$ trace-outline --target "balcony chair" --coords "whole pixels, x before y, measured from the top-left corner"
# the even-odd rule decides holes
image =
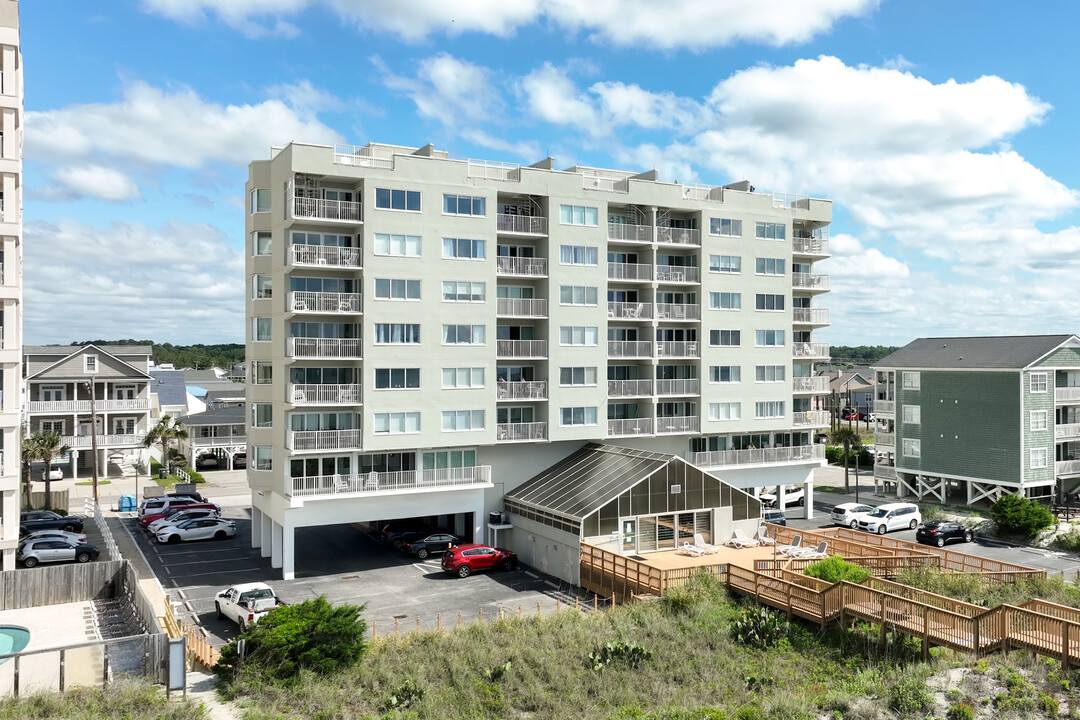
[[[693,557],[699,557],[707,553],[703,549],[688,542],[684,542],[681,547],[677,548],[676,553],[681,555]]]
[[[777,545],[776,550],[779,554],[790,556],[794,553],[796,553],[803,549],[802,542],[802,535],[794,535],[790,544],[782,546]]]
[[[821,541],[816,548],[805,548],[801,551],[797,551],[787,554],[792,558],[797,559],[818,560],[828,558],[827,549],[827,541]]]
[[[308,304],[303,300],[298,299],[294,301],[294,311],[305,311],[309,310]]]
[[[724,544],[739,549],[754,547],[758,545],[757,541],[747,537],[745,535],[740,529],[735,529],[730,539]]]
[[[762,525],[758,530],[756,538],[762,546],[772,546],[776,544],[776,539],[768,534],[768,529]]]
[[[716,546],[709,543],[706,543],[701,533],[695,533],[694,538],[694,546],[706,553],[710,554],[718,552],[719,548]]]

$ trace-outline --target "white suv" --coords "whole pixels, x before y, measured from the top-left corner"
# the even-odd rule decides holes
[[[914,529],[921,523],[921,514],[917,505],[909,503],[886,503],[858,518],[858,527],[862,530],[879,534],[884,534],[888,531],[905,528]]]
[[[805,493],[803,487],[794,485],[787,485],[785,489],[784,501],[786,505],[798,505],[803,506],[805,503]],[[771,507],[777,505],[777,492],[766,492],[758,494],[758,499],[765,505]]]

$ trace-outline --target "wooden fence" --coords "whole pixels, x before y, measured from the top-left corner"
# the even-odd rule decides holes
[[[660,596],[669,589],[684,584],[694,575],[700,572],[706,572],[716,576],[725,583],[729,565],[720,562],[692,567],[663,570],[635,560],[629,557],[608,551],[582,542],[581,548],[580,583],[583,588],[601,596],[614,598],[615,602],[624,602],[635,596],[647,595]]]
[[[0,610],[18,609],[37,606],[116,598],[116,590],[123,586],[124,561],[101,561],[82,564],[78,563],[0,572]]]
[[[65,509],[69,508],[69,497],[70,491],[66,489],[59,490],[54,488],[50,493],[51,497],[51,507]],[[46,507],[46,496],[44,491],[34,491],[30,493],[30,506],[22,509],[26,510]]]

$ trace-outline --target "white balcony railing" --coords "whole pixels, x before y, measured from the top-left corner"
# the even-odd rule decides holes
[[[694,432],[699,432],[700,420],[698,416],[673,416],[671,417],[658,417],[656,420],[656,434],[670,434]]]
[[[628,380],[608,380],[608,397],[645,397],[653,395],[653,381],[649,379],[632,379]]]
[[[793,463],[820,462],[825,458],[825,446],[821,444],[799,446],[719,451],[695,452],[688,453],[688,460],[694,465],[705,468],[714,467]]]
[[[304,497],[331,496],[349,494],[406,492],[491,484],[491,466],[475,466],[469,467],[389,472],[373,472],[360,475],[332,475],[291,478],[292,497]]]
[[[896,442],[895,437],[895,433],[883,433],[875,432],[874,439],[875,445],[883,447],[895,447]]]
[[[792,285],[793,289],[824,291],[828,291],[830,287],[829,276],[824,274],[796,273],[792,273]]]
[[[700,393],[700,381],[696,378],[690,378],[688,379],[657,379],[656,384],[656,395],[661,396],[696,395]]]
[[[658,319],[663,320],[675,320],[673,321],[685,320],[696,321],[700,319],[700,306],[695,304],[684,304],[658,303],[656,306],[656,314]]]
[[[538,298],[497,298],[496,307],[496,315],[504,317],[523,317],[540,318],[547,317],[547,300]]]
[[[536,277],[547,277],[547,259],[530,257],[510,257],[498,256],[497,261],[497,273],[501,275],[510,275]]]
[[[289,449],[296,451],[321,451],[328,450],[361,449],[362,438],[360,429],[348,429],[346,430],[289,431],[288,440]]]
[[[664,283],[700,283],[700,271],[698,267],[690,266],[666,265],[657,265],[655,269],[656,281]]]
[[[389,169],[393,169],[394,163],[393,150],[389,148],[376,148],[368,146],[359,146],[339,144],[334,147],[334,163],[350,166]]]
[[[627,436],[650,435],[653,433],[653,420],[650,418],[635,418],[631,419],[608,419],[608,437],[617,436]]]
[[[896,470],[895,466],[879,464],[875,464],[873,474],[874,477],[890,480],[896,480]]]
[[[325,246],[295,244],[291,246],[292,265],[299,266],[336,267],[353,269],[362,267],[362,249],[351,247]]]
[[[651,303],[619,302],[608,302],[607,306],[608,310],[608,318],[618,320],[623,319],[627,320],[650,319],[653,317],[653,307]]]
[[[829,411],[815,411],[793,412],[792,417],[794,427],[827,427],[830,423]]]
[[[32,401],[27,404],[27,412],[32,413],[90,413],[91,409],[89,400],[70,400],[66,401]],[[114,400],[104,399],[94,400],[94,412],[131,411],[145,411],[150,409],[149,399],[143,398],[135,398],[134,399]]]
[[[520,165],[516,163],[469,159],[468,164],[468,177],[511,182],[520,182]]]
[[[792,378],[792,390],[796,393],[828,393],[830,378],[822,376],[816,376],[812,377],[796,377]]]
[[[362,403],[362,390],[360,384],[289,384],[288,401],[294,405],[352,405]]]
[[[547,422],[532,422],[530,423],[498,423],[496,429],[496,438],[498,442],[517,442],[547,440]]]
[[[236,433],[224,433],[207,436],[193,436],[189,439],[193,447],[219,447],[223,445],[245,445],[247,441],[246,434],[242,432]]]
[[[357,223],[362,222],[362,208],[360,202],[350,201],[295,197],[293,204],[293,218],[338,221]]]
[[[801,237],[797,236],[792,239],[793,254],[823,257],[827,257],[830,255],[828,238],[822,237]]]
[[[651,243],[653,235],[651,226],[645,225],[636,225],[620,223],[608,223],[608,237],[609,241],[629,242],[640,243]]]
[[[608,358],[649,358],[653,356],[654,343],[646,341],[608,341]]]
[[[1055,462],[1055,472],[1059,475],[1069,475],[1080,474],[1080,460],[1065,460]]]
[[[829,308],[793,308],[793,323],[798,324],[823,325],[830,324]]]
[[[1055,402],[1061,402],[1080,401],[1080,387],[1055,387]]]
[[[541,340],[496,340],[497,353],[497,357],[506,359],[521,358],[543,358],[547,357],[547,341]]]
[[[501,233],[513,234],[546,235],[548,230],[547,217],[497,214],[497,231]]]
[[[698,229],[683,228],[657,227],[656,230],[657,243],[696,246],[700,246],[700,233]]]
[[[657,357],[678,358],[696,358],[700,356],[700,347],[698,341],[657,341],[656,348]]]
[[[500,381],[496,383],[497,399],[504,400],[547,399],[547,381],[529,381],[507,382]]]
[[[1055,434],[1055,438],[1059,440],[1080,438],[1080,424],[1074,423],[1070,424],[1059,424],[1054,426]]]
[[[358,338],[312,338],[294,337],[288,339],[288,356],[298,358],[353,359],[360,359],[362,355],[362,341]]]
[[[640,281],[649,282],[653,279],[653,265],[642,263],[608,263],[607,268],[608,280],[615,280]]]
[[[793,344],[793,357],[807,359],[828,359],[830,356],[830,346],[826,343],[813,343],[797,342]]]
[[[139,429],[136,433],[97,435],[97,444],[99,449],[108,447],[127,446],[142,446],[145,433],[145,429]],[[75,436],[62,436],[62,443],[72,448],[78,449],[91,448],[93,442],[90,435],[79,435]]]
[[[297,291],[289,293],[289,302],[288,307],[291,311],[299,313],[307,312],[311,313],[334,314],[344,313],[351,314],[357,314],[362,312],[362,296],[358,293],[346,293]]]

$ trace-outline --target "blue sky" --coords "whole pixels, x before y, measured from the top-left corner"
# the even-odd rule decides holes
[[[661,179],[719,184],[748,178],[759,190],[805,194],[833,199],[832,258],[818,268],[831,276],[832,326],[818,335],[833,344],[903,344],[917,336],[1076,332],[1080,301],[1080,156],[1075,139],[1080,117],[1080,46],[1071,37],[1080,20],[1080,4],[1063,0],[1021,6],[971,1],[881,0],[684,0],[665,4],[649,0],[395,0],[112,0],[101,3],[20,2],[25,89],[25,339],[31,343],[131,337],[178,343],[243,342],[243,186],[249,162],[288,142],[433,144],[453,157],[530,163],[552,154],[559,168],[579,164],[661,172]]]

